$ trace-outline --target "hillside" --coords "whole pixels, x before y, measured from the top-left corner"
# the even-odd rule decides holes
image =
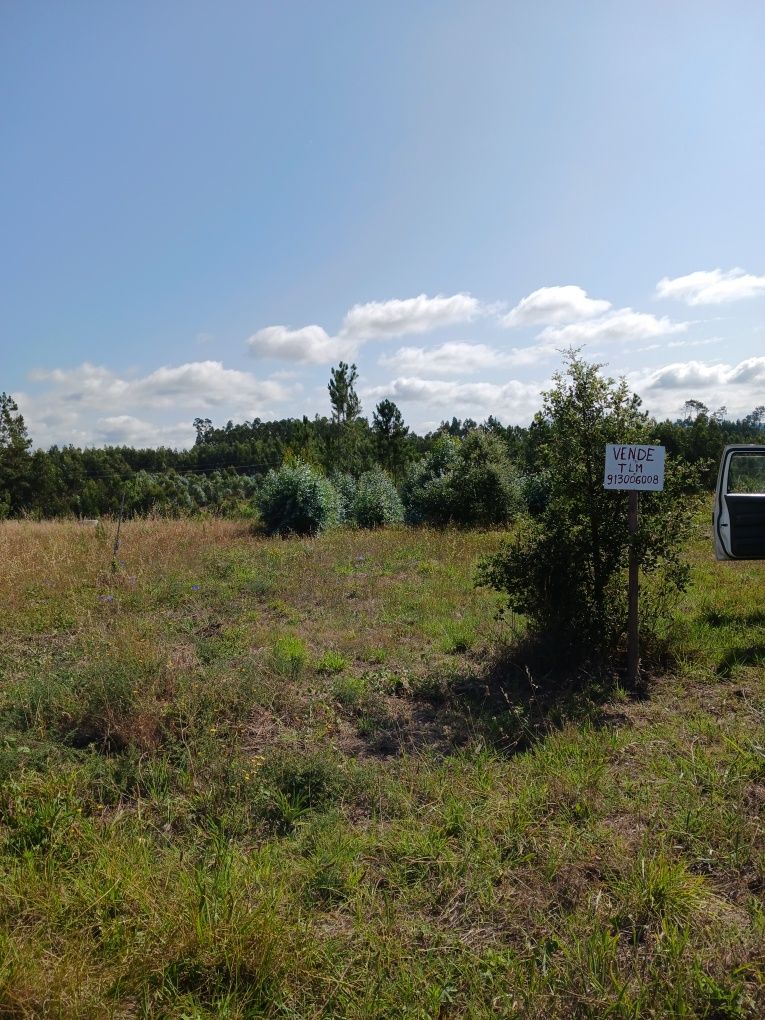
[[[338,531],[313,540],[265,540],[235,521],[135,520],[124,525],[119,570],[110,572],[113,525],[1,523],[0,729],[0,1015],[11,1017],[355,1018],[756,1017],[765,1013],[765,564],[715,564],[706,523],[699,524],[691,551],[693,584],[676,612],[678,660],[637,696],[614,687],[594,690],[513,668],[513,649],[523,622],[497,620],[498,596],[472,584],[476,559],[499,545],[499,533],[418,530]]]

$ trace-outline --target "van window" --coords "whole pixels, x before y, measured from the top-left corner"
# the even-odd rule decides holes
[[[727,493],[734,494],[765,494],[765,447],[762,453],[734,453],[730,462],[728,476]]]

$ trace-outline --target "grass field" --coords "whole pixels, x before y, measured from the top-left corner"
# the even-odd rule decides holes
[[[583,694],[552,676],[518,675],[511,662],[521,623],[497,620],[498,596],[473,587],[475,559],[499,546],[499,534],[419,531],[341,532],[306,541],[263,540],[235,522],[135,521],[124,527],[119,570],[110,572],[112,529],[67,523],[0,524],[2,615],[0,619],[0,1016],[67,1018],[377,1018],[762,1017],[765,1008],[765,564],[716,564],[706,526],[699,525],[692,549],[693,585],[676,611],[676,666],[637,698],[615,688]]]

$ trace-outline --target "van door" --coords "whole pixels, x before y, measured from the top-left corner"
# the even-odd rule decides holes
[[[714,527],[716,559],[721,560],[744,559],[765,559],[765,446],[742,445],[726,447],[719,470],[713,521]]]

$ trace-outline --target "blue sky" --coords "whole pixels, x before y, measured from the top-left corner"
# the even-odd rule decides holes
[[[742,414],[765,402],[765,5],[758,2],[460,2],[184,3],[6,0],[0,11],[1,222],[0,387],[16,395],[36,443],[187,445],[195,415],[224,421],[328,411],[328,371],[341,357],[358,363],[364,411],[391,395],[413,426],[423,430],[454,414],[528,422],[567,345],[580,345],[614,375],[625,374],[655,414],[676,416],[689,397]]]

